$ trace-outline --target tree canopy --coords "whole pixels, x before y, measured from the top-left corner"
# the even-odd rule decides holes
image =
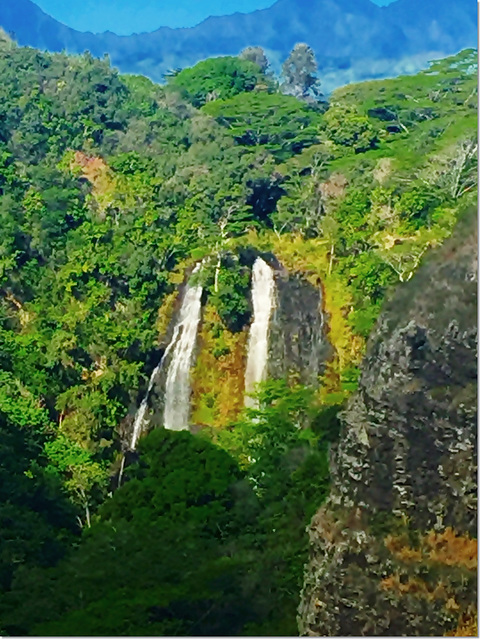
[[[195,66],[181,71],[168,79],[168,86],[181,90],[181,95],[197,108],[214,99],[226,99],[247,91],[253,91],[258,84],[264,80],[264,71],[257,60],[252,60],[250,56],[236,57],[228,56],[209,59],[199,63]]]

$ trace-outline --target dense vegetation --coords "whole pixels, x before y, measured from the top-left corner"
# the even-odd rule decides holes
[[[306,551],[305,520],[313,515],[318,501],[324,497],[328,486],[327,443],[336,433],[325,434],[312,414],[309,392],[304,389],[287,390],[280,384],[268,386],[262,397],[261,408],[241,426],[245,440],[255,420],[262,438],[244,449],[257,457],[252,469],[240,469],[233,457],[207,440],[184,433],[155,430],[141,442],[138,462],[127,467],[127,482],[101,507],[79,545],[53,569],[18,570],[13,587],[4,599],[4,623],[8,632],[15,634],[58,635],[215,635],[254,633],[295,633],[292,600],[296,601]],[[309,419],[313,428],[299,432],[298,421]],[[336,420],[330,415],[324,422],[335,432]],[[234,450],[243,445],[237,441],[226,446]]]
[[[216,59],[173,75],[164,88],[138,76],[119,76],[106,60],[39,53],[4,40],[0,45],[0,215],[3,232],[0,242],[0,386],[1,478],[0,630],[7,634],[103,635],[296,634],[295,614],[307,544],[304,527],[328,491],[328,446],[337,436],[337,407],[354,387],[364,342],[390,286],[409,278],[427,250],[445,239],[475,192],[476,78],[474,52],[465,52],[415,76],[351,86],[338,90],[327,104],[280,94],[275,82],[249,59]],[[204,286],[219,318],[218,335],[239,331],[248,321],[249,257],[253,249],[273,251],[287,267],[324,280],[334,356],[319,391],[270,380],[259,393],[259,410],[243,413],[216,432],[213,444],[209,430],[196,436],[157,430],[140,442],[138,459],[126,468],[126,483],[112,495],[112,478],[120,462],[121,437],[156,360],[176,289],[187,267],[205,257]]]

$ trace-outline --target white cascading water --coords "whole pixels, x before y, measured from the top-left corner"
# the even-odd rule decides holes
[[[143,399],[136,413],[134,422],[132,438],[130,448],[133,452],[135,449],[139,438],[146,421],[145,417],[148,407],[148,400],[156,378],[162,367],[164,360],[172,348],[176,341],[179,333],[180,328],[178,324],[174,330],[173,336],[160,361],[153,371],[151,375],[148,387]]]
[[[178,326],[181,331],[180,336],[176,340],[167,374],[164,402],[164,428],[177,431],[188,429],[189,424],[191,384],[190,380],[190,374],[196,342],[201,313],[202,286],[194,286],[187,288],[182,305]],[[198,271],[200,264],[194,271]]]
[[[270,320],[275,306],[275,295],[276,291],[273,271],[263,259],[257,258],[253,266],[252,275],[252,286],[253,320],[250,328],[246,369],[245,374],[245,406],[250,407],[255,407],[256,403],[248,394],[255,390],[257,384],[265,380],[267,373],[268,351],[268,337]]]
[[[159,363],[152,372],[147,390],[141,403],[136,413],[130,447],[131,451],[135,450],[140,435],[145,422],[145,416],[148,406],[148,400],[157,375],[160,371],[165,354],[163,355]]]
[[[189,360],[188,374],[190,372],[190,361],[196,342],[197,329],[200,318],[201,306],[202,287],[198,286],[191,287],[187,286],[180,312],[179,322],[175,326],[172,338],[159,363],[152,372],[147,390],[135,416],[130,449],[134,451],[146,421],[146,414],[148,407],[148,400],[156,379],[168,354],[174,349],[171,363],[168,371],[165,395],[165,424],[166,428],[176,429],[170,425],[178,421],[173,413],[178,403],[175,396],[176,388],[182,395],[182,401],[187,405],[186,412],[183,408],[181,420],[186,423],[188,416],[190,388],[190,382],[187,374],[187,379],[177,386],[177,381],[183,371],[182,364],[187,356]],[[194,269],[193,274],[199,271],[200,264]],[[167,421],[167,407],[169,403],[169,418]],[[183,417],[187,412],[187,418]]]

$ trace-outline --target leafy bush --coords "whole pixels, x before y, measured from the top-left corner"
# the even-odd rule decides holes
[[[240,634],[244,623],[256,620],[258,611],[253,592],[246,593],[242,583],[243,559],[232,557],[228,544],[252,515],[251,503],[256,501],[246,487],[238,487],[241,476],[236,464],[226,452],[186,432],[176,433],[158,429],[139,442],[140,460],[125,470],[129,479],[102,508],[100,516],[67,561],[60,563],[54,570],[25,573],[9,595],[7,605],[2,612],[5,626],[10,632],[55,635],[114,635],[120,630],[129,635],[219,635]]]
[[[347,105],[334,105],[325,112],[323,126],[329,139],[338,145],[352,149],[357,153],[364,152],[376,146],[377,142],[377,135],[368,117],[359,112],[355,107]]]
[[[168,78],[168,87],[182,91],[181,95],[196,107],[200,107],[211,99],[227,99],[245,91],[253,91],[260,80],[264,77],[258,65],[250,61],[231,56],[224,57],[213,58],[200,62],[192,68],[187,68]]]
[[[250,316],[250,308],[249,304],[250,294],[250,272],[247,267],[243,267],[234,261],[224,258],[220,269],[218,281],[218,292],[213,295],[212,301],[218,312],[220,317],[227,328],[232,331],[239,331],[248,323]]]

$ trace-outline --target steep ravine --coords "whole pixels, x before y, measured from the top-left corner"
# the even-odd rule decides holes
[[[342,416],[341,441],[331,456],[332,490],[327,502],[315,515],[309,528],[310,550],[298,618],[301,636],[423,635],[468,634],[475,626],[477,493],[476,482],[477,422],[477,251],[476,214],[465,216],[452,238],[425,263],[411,281],[403,285],[385,309],[369,341],[359,387]]]

